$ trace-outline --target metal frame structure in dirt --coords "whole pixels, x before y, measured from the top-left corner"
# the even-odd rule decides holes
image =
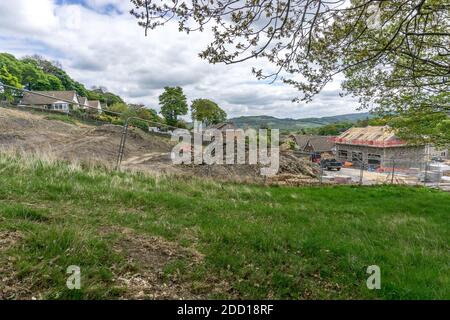
[[[127,137],[128,133],[128,129],[130,121],[134,119],[137,120],[146,122],[148,124],[155,124],[169,128],[176,129],[174,130],[181,129],[186,129],[165,124],[140,118],[138,117],[131,117],[127,118],[123,126],[121,137],[121,140],[119,146],[117,157],[116,166],[116,170],[120,170],[120,166],[123,159],[124,151]]]

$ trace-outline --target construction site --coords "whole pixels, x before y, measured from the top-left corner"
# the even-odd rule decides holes
[[[412,145],[398,138],[392,129],[387,126],[369,126],[362,128],[354,127],[331,140],[335,143],[335,154],[337,159],[343,163],[344,169],[341,173],[359,180],[361,184],[398,183],[413,185],[422,184],[426,186],[434,186],[449,189],[450,161],[446,160],[448,156],[448,150],[440,150],[430,145]]]
[[[30,110],[32,109],[21,110],[16,108],[0,108],[0,147],[3,152],[11,152],[46,157],[94,166],[115,168],[123,131],[123,126],[100,123],[93,124],[80,121],[68,115],[59,115],[55,119],[54,112]],[[121,170],[141,171],[153,174],[175,174],[192,175],[230,181],[243,181],[251,183],[272,183],[260,175],[259,166],[243,164],[233,165],[176,165],[172,163],[170,155],[175,142],[170,141],[170,135],[144,131],[131,125],[127,131],[126,143],[123,149],[123,159],[120,166]],[[279,176],[273,181],[279,183],[282,176],[289,175],[290,182],[293,178],[297,183],[314,184],[319,182],[317,175],[320,171],[317,165],[304,159],[298,158],[287,152],[281,152],[280,157],[280,167]]]
[[[241,164],[233,165],[174,165],[171,160],[171,151],[175,143],[170,140],[170,136],[159,133],[144,131],[131,125],[128,131],[121,164],[121,170],[141,171],[156,174],[173,174],[192,175],[212,178],[216,180],[285,185],[346,184],[401,184],[430,186],[448,190],[450,183],[450,166],[444,162],[435,162],[423,159],[422,148],[414,148],[403,146],[398,142],[388,142],[376,145],[370,141],[373,147],[362,146],[353,140],[336,139],[337,157],[343,164],[344,168],[339,171],[327,171],[309,160],[308,156],[299,156],[291,151],[281,147],[280,156],[280,168],[277,176],[266,178],[260,175],[260,167],[256,165]],[[0,146],[3,151],[31,154],[84,164],[115,168],[123,131],[123,126],[100,123],[87,123],[67,115],[57,118],[53,117],[54,112],[26,110],[14,108],[1,108],[0,121]],[[403,156],[407,153],[414,156]],[[398,155],[393,159],[392,154]]]

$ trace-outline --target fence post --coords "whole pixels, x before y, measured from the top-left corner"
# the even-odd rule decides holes
[[[323,182],[323,164],[321,160],[320,164],[319,181],[321,185]]]
[[[437,186],[435,187],[440,188],[440,183],[442,178],[443,172],[439,169],[438,173]]]
[[[395,161],[396,160],[392,159],[392,169],[391,184],[395,183],[394,182],[395,168]]]
[[[424,186],[426,186],[427,177],[428,173],[428,163],[426,159],[425,161],[425,165],[424,180]]]
[[[362,185],[363,183],[364,166],[364,161],[365,160],[361,159],[360,168],[360,172],[359,185]]]

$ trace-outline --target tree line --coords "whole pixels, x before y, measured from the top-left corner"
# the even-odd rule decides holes
[[[184,127],[188,125],[179,118],[186,115],[189,109],[187,99],[181,87],[165,87],[163,93],[159,96],[160,116],[154,108],[149,108],[142,104],[128,104],[119,96],[110,92],[105,87],[94,87],[89,90],[82,84],[72,79],[62,68],[61,64],[56,61],[50,61],[38,55],[29,56],[19,59],[8,53],[0,53],[0,82],[13,87],[35,91],[75,91],[81,96],[86,97],[90,100],[98,100],[107,106],[106,110],[123,114],[119,117],[104,114],[97,116],[101,120],[119,124],[129,117],[134,117],[178,127]],[[197,120],[209,125],[225,121],[227,116],[224,110],[220,108],[218,104],[208,99],[194,99],[190,107],[193,121]],[[18,95],[19,91],[4,88],[0,93],[0,97],[11,102],[20,98]]]
[[[110,92],[105,88],[99,87],[95,87],[89,90],[82,84],[72,79],[62,68],[61,64],[56,61],[49,61],[38,55],[27,56],[22,59],[18,59],[12,55],[7,53],[0,53],[0,82],[20,89],[24,89],[36,91],[75,91],[81,96],[86,97],[90,100],[98,100],[102,103],[110,105],[120,103],[124,103],[123,99],[119,96]],[[10,90],[4,90],[3,97],[10,101],[14,99],[15,93]]]
[[[147,120],[160,123],[164,123],[168,125],[183,128],[187,128],[187,123],[180,118],[188,114],[189,108],[187,98],[181,87],[177,86],[173,87],[167,86],[159,97],[160,116],[155,109],[146,107],[142,104],[135,104],[117,103],[110,106],[108,110],[122,114],[121,118],[138,117]],[[208,99],[201,98],[193,100],[190,107],[192,121],[199,121],[207,125],[215,124],[226,121],[227,117],[226,113],[218,104],[213,101]]]

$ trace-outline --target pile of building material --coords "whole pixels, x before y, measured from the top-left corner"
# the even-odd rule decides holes
[[[309,159],[295,156],[291,151],[282,151],[280,154],[279,170],[277,175],[269,178],[267,184],[297,186],[320,184],[318,177],[320,171],[319,165],[310,161]]]
[[[308,159],[295,156],[292,152],[280,152],[279,174],[287,174],[302,175],[306,176],[310,178],[316,178],[320,170],[320,168],[318,164],[312,162]]]

